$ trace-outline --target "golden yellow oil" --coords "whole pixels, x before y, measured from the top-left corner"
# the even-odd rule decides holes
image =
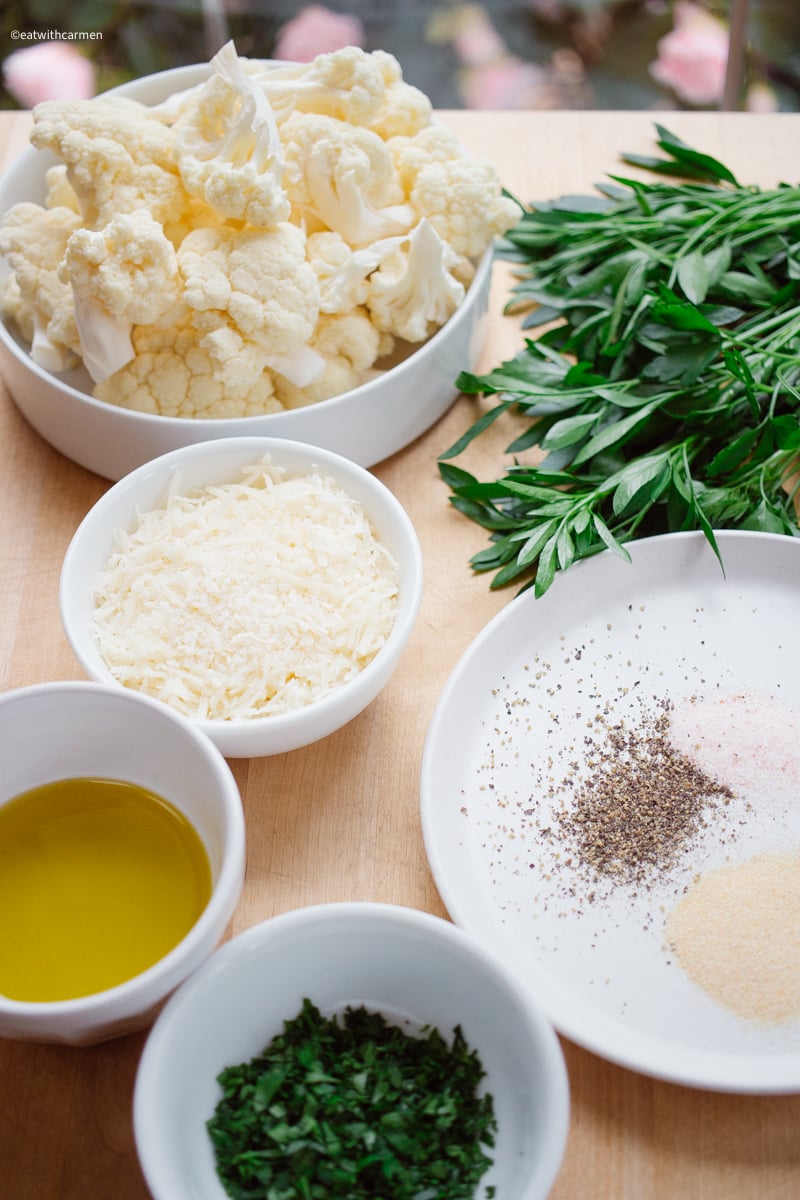
[[[76,778],[52,782],[15,797],[0,808],[0,993],[11,999],[33,1002],[65,1000],[96,993],[134,977],[166,955],[188,932],[202,912],[211,894],[211,871],[205,848],[195,828],[175,806],[144,788],[122,781],[97,778]]]

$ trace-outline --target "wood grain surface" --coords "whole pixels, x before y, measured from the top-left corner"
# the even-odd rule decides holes
[[[510,601],[512,591],[490,593],[487,578],[471,575],[467,558],[485,544],[482,531],[450,509],[435,459],[468,426],[481,401],[460,396],[446,416],[420,440],[374,469],[408,509],[423,544],[427,580],[420,617],[401,666],[379,699],[345,729],[312,747],[274,758],[232,762],[246,813],[248,845],[247,881],[230,933],[285,910],[316,902],[366,898],[403,904],[446,916],[427,865],[419,823],[418,773],[426,729],[440,691],[460,655],[493,614]],[[751,1097],[710,1093],[659,1082],[613,1065],[564,1040],[573,1099],[567,1152],[551,1200],[792,1200],[800,1194],[800,1097]],[[0,1200],[147,1200],[148,1193],[137,1163],[131,1124],[131,1098],[143,1033],[91,1048],[77,1049],[0,1040]],[[620,151],[653,152],[653,122],[659,120],[694,146],[720,156],[744,181],[772,184],[796,174],[800,155],[800,115],[778,115],[582,112],[484,113],[439,113],[473,152],[494,161],[506,186],[525,201],[590,190],[592,183],[620,169]],[[31,430],[0,386],[0,444],[4,448],[0,564],[0,690],[81,674],[61,630],[56,594],[62,557],[78,521],[109,485],[56,453]],[[482,364],[487,369],[515,351],[523,340],[516,320],[501,315],[508,288],[507,267],[497,264],[494,273],[489,333]],[[6,167],[27,143],[28,114],[0,113],[0,167]],[[483,440],[464,463],[487,475],[501,470],[509,432],[506,426]]]

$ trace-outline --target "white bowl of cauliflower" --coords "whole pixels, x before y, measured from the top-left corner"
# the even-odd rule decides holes
[[[457,372],[475,367],[483,342],[494,238],[512,226],[520,211],[503,193],[494,167],[467,154],[454,135],[434,119],[428,97],[406,82],[395,57],[350,47],[299,65],[241,58],[230,42],[209,63],[162,72],[86,101],[46,101],[35,108],[30,147],[0,181],[0,253],[2,260],[0,367],[17,406],[35,429],[66,457],[111,480],[180,445],[225,436],[265,435],[309,442],[369,467],[406,445],[433,424],[454,400]]]

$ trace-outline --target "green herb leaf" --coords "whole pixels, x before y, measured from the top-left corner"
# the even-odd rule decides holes
[[[700,331],[719,336],[718,330],[694,304],[681,299],[669,291],[667,287],[663,284],[660,289],[661,299],[655,302],[652,307],[652,314],[654,318],[678,330]]]
[[[661,404],[661,400],[654,400],[622,418],[609,424],[592,436],[575,457],[573,467],[581,464],[613,447],[618,446],[642,426]]]
[[[622,514],[632,503],[640,501],[645,490],[649,499],[656,500],[665,488],[670,478],[670,457],[668,452],[654,455],[648,455],[630,462],[608,481],[608,487],[613,486],[612,501],[612,510],[615,516]]]
[[[220,1181],[227,1195],[235,1200],[364,1200],[390,1195],[395,1200],[472,1200],[489,1163],[496,1127],[492,1097],[481,1088],[484,1072],[476,1053],[469,1048],[458,1025],[449,1043],[432,1027],[413,1036],[365,1007],[349,1008],[338,1018],[325,1018],[307,998],[300,1013],[252,1061],[227,1067],[218,1077],[222,1095],[208,1126]]]
[[[679,138],[661,125],[656,125],[658,135],[658,145],[667,152],[681,165],[704,171],[709,179],[715,180],[726,181],[738,187],[737,180],[729,168],[711,156],[695,151]]]
[[[792,414],[786,414],[773,418],[770,423],[770,427],[773,433],[777,446],[783,451],[795,451],[800,450],[800,415]]]
[[[452,458],[463,452],[469,444],[487,428],[510,407],[510,403],[501,403],[491,409],[481,418],[472,425],[469,430],[448,449],[439,456],[440,461]],[[463,390],[468,390],[460,384]]]
[[[677,267],[677,277],[687,299],[696,305],[705,301],[711,278],[711,274],[706,258],[700,250],[696,250],[680,258]]]
[[[493,547],[472,560],[476,569],[493,571],[492,588],[515,581],[543,596],[557,575],[575,561],[608,549],[624,557],[626,544],[636,537],[688,529],[700,529],[719,558],[717,528],[751,528],[798,535],[793,486],[800,470],[800,187],[782,184],[772,190],[740,185],[724,163],[691,147],[660,125],[656,129],[658,147],[667,157],[622,156],[654,174],[648,182],[613,175],[589,198],[571,196],[530,205],[504,239],[514,256],[515,278],[506,310],[540,331],[515,358],[484,374],[458,377],[465,390],[498,396],[498,406],[482,416],[443,457],[452,457],[512,408],[517,419],[509,451],[543,455],[535,467],[514,465],[488,484],[444,472],[455,506],[489,531]]]
[[[625,560],[630,562],[631,558],[630,554],[627,550],[611,532],[603,519],[597,513],[593,513],[593,523],[595,528],[601,539],[608,548]]]
[[[550,427],[539,443],[543,450],[550,450],[573,445],[583,439],[597,423],[597,413],[588,413],[561,419]]]

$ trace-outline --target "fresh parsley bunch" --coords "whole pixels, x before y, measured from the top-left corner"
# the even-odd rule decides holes
[[[506,237],[502,253],[517,264],[517,278],[506,311],[524,313],[523,328],[542,330],[513,358],[482,377],[464,371],[456,380],[461,391],[496,395],[497,401],[439,460],[455,508],[490,531],[491,545],[470,560],[476,571],[494,572],[492,588],[518,580],[542,596],[560,570],[607,547],[629,559],[625,543],[636,537],[690,529],[701,529],[719,557],[714,529],[735,528],[798,535],[792,478],[800,448],[800,188],[784,185],[768,190],[740,184],[727,167],[656,126],[664,158],[623,155],[625,161],[687,182],[646,182],[615,176],[593,196],[568,196],[530,206]],[[506,448],[513,454],[538,448],[536,465],[513,464],[500,479],[484,483],[449,461],[509,409],[530,418],[530,425]]]

